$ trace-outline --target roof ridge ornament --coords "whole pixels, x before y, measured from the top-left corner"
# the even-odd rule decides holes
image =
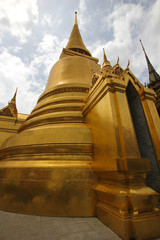
[[[111,65],[106,56],[105,50],[103,47],[103,61],[102,68],[107,67],[111,68]]]
[[[16,101],[17,92],[18,88],[17,87],[14,95],[11,101]]]
[[[129,69],[130,64],[130,60],[128,60],[127,68],[125,69]]]

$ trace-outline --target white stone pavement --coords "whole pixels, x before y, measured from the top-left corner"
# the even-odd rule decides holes
[[[118,236],[96,218],[72,218],[50,217],[46,217],[29,215],[19,214],[2,211],[0,211],[0,240],[118,240],[122,239]]]

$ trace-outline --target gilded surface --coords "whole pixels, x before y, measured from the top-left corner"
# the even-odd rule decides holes
[[[104,62],[101,71],[96,59],[92,58],[82,41],[75,18],[74,27],[68,45],[62,52],[60,59],[52,68],[45,91],[41,95],[37,104],[24,123],[17,129],[18,133],[9,138],[1,145],[0,156],[0,209],[22,213],[52,216],[83,217],[96,216],[124,239],[139,239],[154,238],[160,236],[160,214],[157,208],[158,193],[146,185],[146,175],[151,171],[149,160],[141,156],[140,147],[132,117],[133,113],[127,93],[128,85],[131,84],[138,95],[142,104],[153,146],[158,164],[160,159],[160,131],[157,112],[154,103],[154,92],[143,87],[129,69],[129,65],[124,71],[117,62],[113,69],[104,52]],[[97,78],[92,79],[93,75]]]
[[[73,49],[66,49],[62,51],[61,58],[53,67],[50,74],[46,88],[32,112],[18,130],[18,133],[5,141],[1,147],[0,156],[1,160],[0,165],[1,168],[0,179],[1,188],[0,193],[1,198],[0,203],[0,208],[5,210],[31,214],[59,216],[94,216],[95,212],[95,204],[96,200],[95,196],[94,187],[97,182],[97,178],[90,165],[93,160],[93,147],[91,133],[87,126],[84,123],[84,119],[82,113],[82,108],[86,105],[84,101],[91,85],[91,77],[94,71],[100,71],[100,67],[97,63],[97,59],[93,58],[89,55],[86,55]],[[77,46],[82,50],[89,51],[81,46]],[[79,32],[73,34],[77,34],[78,38],[80,37]],[[70,43],[73,43],[72,38]]]
[[[85,46],[81,37],[81,35],[79,31],[77,20],[77,12],[75,12],[75,19],[74,24],[69,40],[67,44],[66,49],[71,49],[78,50],[82,53],[84,54],[84,53],[90,56],[91,56],[91,54],[87,48]]]
[[[12,99],[8,104],[7,106],[0,110],[0,114],[1,116],[16,117],[17,119],[17,113],[18,115],[16,104],[16,99],[17,89]]]
[[[13,164],[14,168],[9,164],[6,163],[0,171],[0,176],[1,184],[0,193],[1,197],[0,202],[0,208],[4,210],[15,212],[31,214],[53,216],[64,216],[71,217],[92,216],[94,215],[95,195],[91,186],[95,186],[96,179],[88,163],[84,164],[80,162],[76,164],[72,163],[71,161],[55,163],[52,160],[49,164],[29,162],[26,166],[22,163]]]
[[[94,72],[99,72],[100,70],[99,66],[95,63],[94,59],[87,58],[83,56],[79,56],[73,55],[75,56],[68,56],[60,59],[52,68],[49,77],[46,87],[45,91],[46,91],[56,86],[64,84],[72,84],[73,87],[74,85],[75,84],[80,84],[88,89],[91,85],[91,78]]]
[[[94,148],[94,162],[91,164],[99,179],[99,184],[94,188],[98,199],[96,206],[96,213],[99,219],[125,239],[133,238],[138,239],[152,238],[160,236],[159,227],[160,229],[160,214],[157,208],[158,194],[150,188],[146,186],[146,176],[150,171],[150,165],[148,160],[141,157],[133,123],[126,94],[126,89],[130,81],[142,99],[142,93],[143,87],[130,71],[131,70],[127,69],[120,73],[119,78],[114,76],[116,70],[111,71],[110,65],[107,71],[104,67],[102,73],[91,89],[87,98],[83,111],[85,118],[85,122],[91,130]],[[142,101],[146,114],[155,149],[160,149],[159,132],[157,124],[158,114],[155,116],[154,120],[148,119],[151,114],[150,110],[145,105],[145,101],[152,105],[152,111],[156,112],[154,104],[153,106],[154,94],[152,91],[143,89],[146,93]],[[157,150],[156,156],[159,160],[159,154]],[[150,226],[151,222],[155,227],[154,229]],[[141,232],[141,226],[144,232]]]

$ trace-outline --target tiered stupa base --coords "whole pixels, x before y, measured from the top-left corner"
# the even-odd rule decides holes
[[[87,93],[88,89],[81,84],[73,85],[68,84],[53,88],[46,92],[41,96],[40,100],[19,131],[19,133],[8,139],[3,145],[1,151],[0,172],[0,209],[13,212],[51,216],[84,217],[95,216],[95,194],[93,189],[96,184],[97,180],[96,176],[91,168],[90,164],[93,160],[92,151],[92,140],[90,131],[83,122],[83,118],[81,110],[84,105],[84,99]]]

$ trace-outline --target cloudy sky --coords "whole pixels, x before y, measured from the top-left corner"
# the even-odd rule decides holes
[[[160,75],[160,0],[0,0],[0,97],[0,109],[7,105],[10,100],[18,86],[17,103],[18,112],[23,113],[30,113],[36,103],[39,96],[43,91],[46,84],[51,66],[58,60],[63,47],[65,47],[72,29],[74,20],[74,12],[78,11],[78,19],[79,27],[84,43],[91,53],[93,57],[99,58],[100,65],[102,62],[102,49],[105,48],[107,56],[112,65],[116,65],[118,55],[120,59],[120,64],[125,70],[129,58],[131,63],[130,68],[134,75],[143,83],[148,81],[148,75],[146,62],[144,56],[139,40],[141,38],[151,62]]]

